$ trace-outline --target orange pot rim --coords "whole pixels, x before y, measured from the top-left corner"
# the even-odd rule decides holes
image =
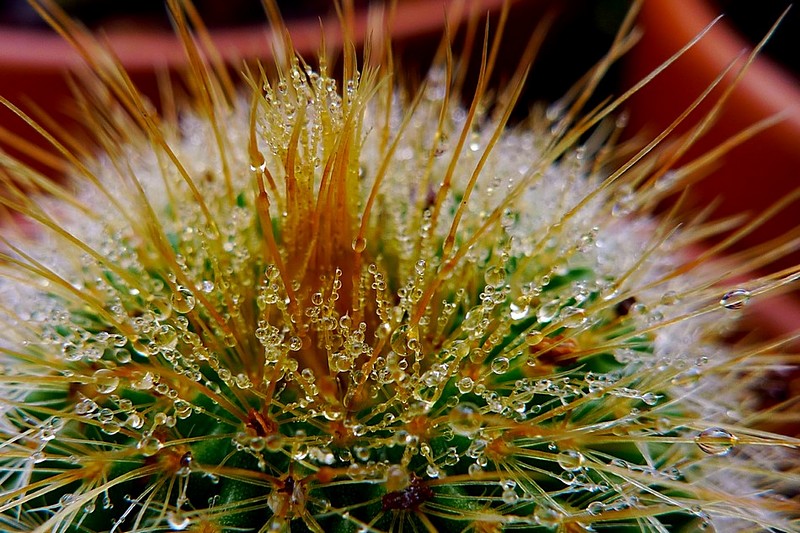
[[[708,26],[713,24],[709,32],[680,60],[691,62],[684,66],[684,70],[698,72],[712,77],[723,71],[734,58],[741,57],[741,62],[754,47],[739,34],[706,0],[649,0],[644,3],[640,19],[646,32],[658,27],[665,30],[658,34],[674,44],[675,50],[691,40]],[[736,87],[732,103],[751,123],[764,118],[780,114],[784,118],[778,128],[800,132],[800,83],[782,67],[762,54],[756,57]]]
[[[0,66],[12,67],[18,71],[81,68],[85,63],[75,49],[60,36],[47,30],[39,29],[28,30],[0,25]],[[186,64],[186,57],[179,40],[171,30],[150,30],[139,28],[116,28],[102,34],[101,38],[113,51],[120,62],[129,72],[150,71],[154,68],[174,68]],[[440,31],[446,22],[455,25],[473,13],[487,13],[499,10],[505,0],[406,0],[398,3],[390,22],[389,30],[394,39],[407,39]],[[214,29],[212,33],[214,43],[224,61],[231,62],[245,58],[267,58],[272,56],[270,41],[273,34],[265,18],[264,23],[232,28]],[[294,20],[287,23],[296,49],[301,54],[317,53],[323,41],[334,48],[342,42],[340,24],[334,14],[323,17]],[[353,32],[356,42],[364,42],[374,9],[357,10],[353,22]],[[512,5],[520,0],[511,0]]]

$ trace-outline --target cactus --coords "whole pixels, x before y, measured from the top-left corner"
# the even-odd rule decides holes
[[[788,404],[765,408],[755,389],[774,367],[793,363],[779,340],[757,345],[724,341],[749,302],[798,278],[798,269],[734,284],[728,279],[760,265],[758,256],[736,270],[694,252],[693,243],[726,224],[681,223],[677,212],[656,219],[651,213],[656,202],[691,177],[692,166],[665,168],[656,157],[657,141],[637,152],[615,146],[621,125],[612,119],[618,103],[578,116],[582,93],[513,127],[507,123],[525,77],[490,101],[486,60],[471,103],[462,108],[451,58],[432,68],[421,90],[408,94],[380,67],[357,68],[355,53],[345,46],[343,81],[336,81],[323,57],[313,67],[288,51],[275,75],[249,75],[249,94],[231,93],[219,72],[195,60],[191,78],[196,103],[173,121],[156,113],[93,45],[80,45],[95,70],[80,99],[85,124],[97,133],[100,150],[86,160],[63,149],[74,170],[71,183],[58,186],[3,154],[7,208],[25,216],[35,231],[7,219],[2,238],[0,329],[0,530],[18,532],[457,531],[798,531],[797,474],[791,465],[798,440],[759,429],[765,418],[788,411]],[[195,55],[181,11],[171,2],[180,32]],[[19,182],[44,187],[48,195],[25,195]],[[626,47],[627,22],[609,58]],[[74,36],[70,21],[55,18]]]

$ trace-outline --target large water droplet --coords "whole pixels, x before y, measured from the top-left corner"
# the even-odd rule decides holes
[[[121,426],[118,422],[111,420],[113,421],[108,421],[103,423],[101,428],[103,432],[109,435],[115,435],[121,430]]]
[[[70,493],[64,493],[59,499],[59,500],[58,504],[63,507],[69,506],[75,502],[75,498],[74,494]]]
[[[661,296],[660,303],[663,305],[674,305],[680,301],[680,295],[676,291],[672,290],[668,290]]]
[[[510,366],[510,362],[508,358],[504,357],[498,357],[491,362],[491,369],[493,373],[498,374],[502,374],[508,371]]]
[[[390,345],[393,351],[399,355],[404,355],[410,352],[416,353],[419,348],[419,333],[417,328],[406,324],[403,324],[392,333],[390,340]]]
[[[356,237],[352,242],[352,248],[355,252],[360,253],[364,251],[366,247],[367,243],[366,239],[362,237]]]
[[[730,291],[724,294],[720,301],[720,305],[725,308],[734,310],[743,308],[746,305],[750,298],[750,292],[745,289],[739,288]]]
[[[119,383],[119,379],[110,369],[100,369],[94,373],[93,377],[97,391],[101,394],[110,394],[116,389]]]
[[[589,514],[594,516],[598,515],[602,513],[605,507],[604,503],[600,501],[593,501],[587,505],[586,510]]]
[[[259,152],[259,157],[253,159],[250,164],[250,170],[254,172],[264,172],[267,167],[266,162]]]
[[[459,380],[456,384],[456,386],[461,393],[464,394],[471,392],[474,386],[474,380],[467,375]]]
[[[196,299],[192,291],[187,288],[179,285],[171,297],[171,302],[174,310],[180,313],[187,313],[193,310],[196,303]]]
[[[160,440],[155,437],[151,436],[147,436],[140,440],[136,447],[142,452],[142,454],[148,457],[154,455],[160,451],[163,446]]]
[[[484,279],[487,286],[499,287],[505,284],[505,269],[501,267],[495,266],[491,266],[485,271],[484,275]]]
[[[126,364],[130,362],[132,358],[130,351],[124,348],[119,348],[114,351],[114,356],[118,362],[122,364]]]
[[[549,322],[555,318],[558,314],[560,309],[561,304],[560,300],[557,298],[543,304],[537,311],[537,318],[540,323],[544,323]]]
[[[271,434],[264,438],[264,444],[266,449],[272,452],[277,452],[283,449],[284,441],[282,435],[275,433],[276,434]]]
[[[557,462],[564,470],[571,471],[576,471],[581,469],[585,462],[585,458],[583,454],[577,451],[571,450],[567,450],[559,453],[557,457]]]
[[[536,330],[529,330],[525,336],[525,343],[529,346],[535,346],[541,343],[544,339],[544,335],[540,331]]]
[[[386,476],[386,486],[388,490],[400,490],[406,488],[409,482],[409,475],[403,467],[399,465],[391,465],[388,469]]]
[[[540,525],[549,528],[553,528],[559,525],[564,517],[562,515],[558,510],[554,509],[548,505],[537,505],[534,511],[534,520]]]
[[[567,328],[578,328],[585,324],[586,320],[585,311],[582,309],[569,306],[564,308],[561,314],[561,325]]]
[[[713,427],[704,430],[695,437],[695,442],[700,449],[707,454],[721,456],[726,454],[731,451],[738,441],[737,437],[726,430],[717,427]]]
[[[452,408],[449,414],[449,425],[456,434],[464,436],[472,436],[479,431],[482,425],[482,416],[478,407],[474,404],[467,402],[463,402]]]
[[[293,336],[289,339],[289,349],[292,351],[299,351],[302,347],[302,341],[299,337]]]
[[[143,427],[145,421],[143,417],[137,413],[133,411],[128,417],[125,423],[130,428],[135,430],[140,429]]]

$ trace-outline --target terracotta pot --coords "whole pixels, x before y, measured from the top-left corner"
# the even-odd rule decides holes
[[[718,197],[722,200],[717,215],[730,215],[744,212],[759,213],[800,186],[800,82],[762,54],[753,63],[735,89],[717,122],[689,153],[689,157],[701,154],[762,119],[784,112],[784,119],[725,155],[709,175],[692,188],[692,198],[696,205],[704,206]],[[722,19],[691,49],[630,100],[631,131],[648,130],[651,134],[664,128],[701,93],[726,66],[742,52],[753,48]],[[642,78],[704,29],[719,14],[707,0],[646,0],[638,20],[644,36],[627,58],[627,78],[629,85]],[[800,225],[800,202],[796,202],[745,240],[741,246],[747,247],[780,235]],[[800,263],[800,251],[786,257],[774,266],[783,268]],[[686,131],[694,127],[701,115],[697,112],[680,129]],[[723,84],[732,82],[733,76],[728,76]]]
[[[762,54],[755,60],[734,90],[719,119],[688,153],[685,160],[706,152],[754,123],[779,113],[784,113],[784,120],[755,136],[725,155],[708,175],[690,188],[690,199],[695,206],[705,206],[717,199],[723,200],[714,214],[721,216],[743,213],[758,214],[800,186],[800,82]],[[750,51],[754,45],[746,42],[723,18],[694,47],[634,96],[630,102],[630,131],[637,133],[647,132],[651,137],[668,125],[743,51]],[[626,59],[626,84],[631,85],[646,75],[692,39],[717,17],[718,13],[710,2],[703,0],[645,0],[638,22],[644,35]],[[800,290],[755,302],[743,327],[747,335],[765,340],[800,331]],[[739,250],[782,235],[800,226],[800,202],[796,201],[740,243]],[[800,251],[795,251],[769,267],[776,270],[800,264]],[[709,103],[691,116],[679,131],[688,131],[696,125]],[[791,376],[784,376],[787,394],[794,395],[800,393]],[[789,348],[800,350],[800,342],[794,341]],[[730,84],[734,76],[729,76],[722,84]]]
[[[62,120],[71,96],[65,77],[67,73],[85,67],[77,52],[57,34],[41,29],[21,29],[14,27],[0,27],[0,95],[28,110],[27,102],[34,102],[45,112]],[[157,100],[158,94],[155,72],[157,68],[179,71],[186,65],[185,55],[177,37],[170,30],[151,30],[134,25],[108,28],[103,37],[142,93]],[[471,13],[494,12],[502,6],[503,0],[406,0],[398,3],[390,29],[395,41],[408,41],[427,35],[442,35],[446,18],[455,26]],[[223,59],[233,65],[244,59],[268,59],[271,55],[270,32],[265,20],[252,26],[213,30],[213,40]],[[338,19],[334,11],[322,16],[322,23],[317,15],[291,20],[289,29],[297,52],[309,56],[318,51],[323,38],[322,26],[327,47],[334,48],[341,40]],[[7,109],[0,107],[0,127],[6,131],[4,140],[0,130],[0,144],[10,136],[26,139],[41,146],[45,145],[34,131]],[[367,33],[368,15],[367,10],[359,10],[353,19],[355,40],[360,43]]]

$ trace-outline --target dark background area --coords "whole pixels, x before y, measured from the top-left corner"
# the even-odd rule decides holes
[[[524,0],[520,3],[535,4],[542,15],[548,10],[556,10],[558,15],[533,71],[531,83],[526,96],[533,100],[553,101],[563,95],[566,89],[595,63],[607,49],[615,31],[630,4],[629,0]],[[163,0],[57,0],[66,11],[92,28],[124,27],[169,28],[170,24]],[[791,4],[791,0],[761,0],[756,4],[739,0],[717,0],[719,11],[751,42],[758,42],[784,10]],[[195,4],[209,27],[226,27],[259,24],[265,20],[261,0],[195,0]],[[797,74],[800,70],[800,8],[793,8],[767,46],[764,52]],[[47,28],[25,0],[0,0],[0,24]],[[312,16],[323,16],[333,11],[331,0],[277,0],[286,20]],[[529,18],[522,20],[511,18],[506,46],[517,48],[523,46],[536,21]],[[618,69],[613,69],[600,88],[599,95],[620,91]],[[407,48],[414,51],[414,57],[419,57],[419,46],[407,42]],[[368,5],[370,0],[354,0],[356,6]],[[508,53],[509,61],[513,62],[514,54]],[[431,46],[427,41],[418,45]]]
[[[630,4],[630,0],[522,0],[524,4],[536,5],[534,12],[558,11],[555,22],[535,66],[526,96],[530,101],[552,101],[558,98],[597,61],[608,47],[615,31]],[[92,28],[117,27],[170,28],[163,0],[57,0],[66,11]],[[791,0],[761,0],[756,4],[739,0],[717,0],[719,11],[751,42],[758,42],[783,11],[791,4]],[[209,27],[224,27],[260,24],[265,18],[260,0],[195,0],[195,4]],[[793,8],[765,48],[764,52],[796,73],[800,72],[800,8]],[[25,0],[0,0],[0,24],[47,28]],[[317,17],[331,13],[334,5],[330,0],[277,0],[286,20],[312,16]],[[531,18],[516,21],[512,16],[507,33],[507,47],[516,51],[523,46],[535,23]],[[619,70],[614,68],[599,89],[598,96],[620,91]],[[420,52],[422,46],[431,46],[431,42],[422,39],[420,43],[405,43],[411,57],[425,57]],[[368,5],[370,0],[354,0],[356,6]],[[515,53],[506,53],[507,63],[513,63]],[[499,67],[511,69],[516,65],[503,65]]]

